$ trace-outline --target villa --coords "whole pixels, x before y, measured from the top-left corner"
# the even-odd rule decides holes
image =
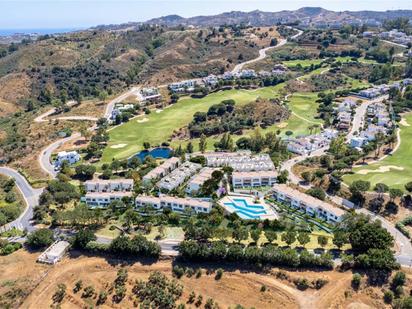
[[[90,192],[86,193],[86,195],[81,198],[81,201],[86,203],[89,207],[96,208],[103,208],[108,206],[114,201],[121,200],[124,198],[131,198],[133,194],[132,192],[120,192],[115,191],[111,192]]]
[[[212,74],[213,75],[209,75],[202,80],[204,84],[209,86],[213,87],[218,84],[219,80],[217,76]]]
[[[262,187],[271,186],[275,184],[277,180],[277,171],[257,171],[255,172],[233,172],[232,177],[232,182],[233,188],[256,187]]]
[[[253,155],[249,152],[245,151],[246,152],[215,152],[205,153],[204,156],[207,162],[207,166],[212,167],[220,167],[227,166],[232,167],[234,171],[244,172],[257,171],[269,171],[275,169],[273,162],[268,154],[263,154]]]
[[[212,177],[212,174],[216,169],[205,167],[199,173],[192,177],[189,181],[186,189],[186,193],[191,194],[197,193],[205,182],[206,181]]]
[[[132,191],[134,183],[133,179],[114,179],[110,180],[98,180],[86,181],[84,184],[86,192],[103,192],[126,191]]]
[[[328,146],[330,143],[331,139],[335,138],[338,134],[337,130],[327,129],[319,134],[304,136],[296,139],[292,139],[288,140],[287,145],[287,150],[294,153],[301,155],[305,155],[322,148]]]
[[[77,151],[69,151],[71,152],[62,151],[57,154],[57,157],[54,164],[55,164],[56,167],[60,167],[61,166],[63,162],[67,162],[69,164],[73,164],[79,161],[80,160],[80,156]]]
[[[246,70],[243,70],[239,72],[239,78],[248,79],[252,78],[256,78],[257,76],[256,72],[254,70],[250,69]]]
[[[168,87],[170,91],[176,93],[189,92],[193,91],[196,85],[196,81],[194,80],[187,80],[185,81],[179,82],[170,84]]]
[[[165,190],[170,191],[176,188],[182,184],[190,177],[195,174],[199,170],[203,167],[199,164],[187,161],[167,175],[160,180],[157,184],[158,188]]]
[[[152,180],[164,177],[170,173],[177,168],[180,164],[180,159],[175,157],[170,157],[172,158],[167,159],[164,163],[150,171],[150,172],[143,177],[143,183],[147,184],[151,182]]]
[[[162,97],[157,88],[143,88],[142,90],[141,88],[140,95],[143,103],[156,103],[160,101]]]
[[[186,209],[190,209],[196,213],[209,213],[212,208],[212,203],[205,201],[197,199],[189,198],[182,198],[164,195],[159,197],[147,196],[140,196],[136,197],[135,204],[136,208],[142,208],[140,207],[150,206],[158,210],[166,208],[172,209],[173,211],[182,212]]]
[[[335,223],[341,221],[345,211],[328,203],[315,198],[307,194],[303,193],[284,184],[275,184],[273,187],[273,197],[280,202],[287,204],[295,208],[298,208],[303,210],[307,213],[311,215],[315,215],[331,223]]]

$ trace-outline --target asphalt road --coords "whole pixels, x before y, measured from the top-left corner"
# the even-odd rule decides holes
[[[5,167],[0,167],[0,174],[6,175],[15,179],[16,185],[21,192],[26,203],[26,208],[24,212],[17,219],[7,225],[14,227],[18,229],[24,230],[25,229],[30,232],[35,229],[30,220],[33,216],[33,208],[38,205],[40,195],[43,191],[43,189],[36,189],[32,188],[25,178],[19,173],[13,169]]]

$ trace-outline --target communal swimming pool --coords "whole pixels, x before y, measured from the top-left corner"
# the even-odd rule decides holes
[[[234,198],[229,202],[223,202],[223,205],[227,207],[231,208],[243,219],[259,219],[263,215],[267,215],[267,213],[266,209],[263,205],[254,203],[249,199],[241,198]]]

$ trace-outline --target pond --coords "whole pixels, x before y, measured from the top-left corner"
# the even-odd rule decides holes
[[[150,155],[151,157],[155,158],[166,159],[170,157],[172,153],[172,151],[170,148],[166,147],[159,147],[149,150],[143,150],[135,155],[133,156],[138,158],[143,162],[146,157]]]

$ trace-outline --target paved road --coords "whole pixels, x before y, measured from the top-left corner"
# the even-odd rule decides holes
[[[386,40],[380,40],[382,41],[395,46],[406,48],[408,48],[408,46],[401,44],[393,42]]]
[[[14,178],[16,182],[16,185],[22,194],[24,199],[26,203],[26,208],[24,212],[17,219],[7,225],[14,227],[22,230],[27,229],[29,232],[35,229],[30,221],[33,216],[33,207],[38,205],[40,195],[43,191],[43,189],[35,189],[31,187],[31,186],[23,176],[15,170],[7,167],[0,167],[0,174],[2,174]]]
[[[285,45],[287,43],[287,39],[280,39],[277,45],[268,47],[263,49],[259,49],[259,55],[258,57],[253,59],[236,65],[232,71],[232,73],[239,73],[243,68],[246,65],[260,61],[266,58],[267,55],[266,52],[272,49],[278,48]],[[300,36],[303,32],[303,31],[296,29],[298,33],[290,38],[294,39]]]
[[[131,89],[111,100],[106,107],[106,110],[104,116],[107,119],[109,119],[112,113],[113,109],[115,105],[116,104],[121,102],[131,95],[135,95],[139,97],[139,93],[140,87],[132,87]]]

